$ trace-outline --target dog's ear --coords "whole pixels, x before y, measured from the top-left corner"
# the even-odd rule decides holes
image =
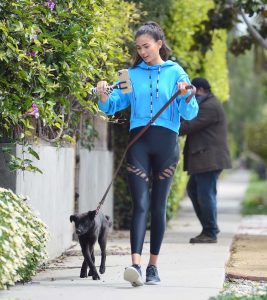
[[[75,215],[71,215],[70,218],[70,222],[74,222],[73,221],[75,222],[77,220],[77,216]]]
[[[91,220],[95,220],[94,219],[96,215],[96,210],[92,211],[90,211],[89,210],[88,215]]]

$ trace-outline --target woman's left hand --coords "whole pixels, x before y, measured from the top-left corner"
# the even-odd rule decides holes
[[[179,91],[180,89],[180,95],[184,96],[185,95],[188,93],[188,89],[187,91],[186,86],[190,85],[186,82],[178,82],[177,85]]]

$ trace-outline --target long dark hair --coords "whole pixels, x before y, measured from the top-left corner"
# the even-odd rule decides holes
[[[148,21],[137,30],[135,34],[135,39],[140,36],[144,34],[147,34],[151,36],[155,41],[162,40],[162,46],[159,51],[160,57],[161,55],[162,60],[166,61],[171,53],[171,49],[167,45],[164,33],[160,26],[155,22],[153,21]],[[134,67],[142,61],[142,59],[136,50],[133,57],[133,67]]]

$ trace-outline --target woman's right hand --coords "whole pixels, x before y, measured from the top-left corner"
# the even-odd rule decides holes
[[[100,99],[102,102],[106,102],[108,100],[107,89],[108,83],[105,81],[99,81],[97,84],[97,94],[98,94]]]

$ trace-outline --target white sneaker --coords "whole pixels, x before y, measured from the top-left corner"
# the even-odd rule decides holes
[[[144,285],[144,282],[142,278],[141,267],[138,265],[133,265],[130,267],[125,268],[124,275],[124,280],[125,280],[131,283],[133,287],[136,287]]]

